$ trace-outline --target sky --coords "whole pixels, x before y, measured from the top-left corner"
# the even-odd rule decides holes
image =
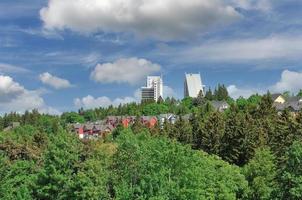
[[[295,93],[302,88],[302,0],[275,1],[267,0],[109,0],[0,0],[0,113],[13,111],[22,112],[26,110],[37,109],[42,113],[56,114],[81,108],[85,109],[127,103],[139,100],[139,88],[145,84],[146,75],[162,75],[164,80],[164,97],[183,98],[184,73],[200,73],[204,84],[208,88],[214,88],[219,83],[226,85],[232,98],[247,97],[253,93],[278,92],[288,91]]]

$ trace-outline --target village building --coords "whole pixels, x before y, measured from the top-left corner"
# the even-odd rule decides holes
[[[285,97],[281,94],[279,93],[275,93],[277,94],[272,94],[271,97],[273,101],[274,104],[284,104],[286,101]]]
[[[212,101],[210,102],[214,109],[220,112],[222,112],[228,109],[230,106],[226,101]]]

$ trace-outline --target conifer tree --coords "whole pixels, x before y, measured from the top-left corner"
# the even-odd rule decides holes
[[[302,149],[302,145],[300,141],[296,141],[291,145],[286,154],[286,161],[284,169],[282,170],[282,174],[280,184],[281,182],[280,192],[282,199],[297,200],[302,199]]]
[[[0,131],[2,131],[4,127],[4,121],[2,117],[0,115]]]
[[[259,146],[259,134],[255,126],[253,118],[246,112],[239,111],[238,107],[232,105],[229,115],[227,115],[226,126],[223,138],[222,146],[222,150],[221,154],[224,159],[230,162],[241,166],[247,163],[250,158],[254,156],[254,149]]]
[[[243,127],[241,121],[240,117],[241,117],[239,112],[237,111],[232,110],[230,115],[228,115],[226,123],[225,130],[222,140],[222,150],[221,154],[224,160],[225,160],[231,163],[235,163],[237,164],[239,163],[239,159],[242,153],[243,153],[242,150],[241,146],[244,142],[246,131],[246,127]]]
[[[204,92],[200,91],[196,99],[195,97],[193,100],[193,105],[197,107],[203,105],[205,100],[203,94],[203,93]]]
[[[302,141],[302,108],[298,113],[295,119],[294,130],[295,128],[295,140],[299,140]]]
[[[262,149],[257,149],[256,153],[254,157],[248,164],[244,166],[242,170],[248,181],[251,192],[250,191],[249,198],[251,200],[269,200],[274,199],[274,194],[277,190],[277,180],[276,182],[277,174],[277,167],[275,161],[275,157],[268,148]]]
[[[270,93],[268,92],[267,94],[262,97],[256,114],[258,118],[264,117],[264,118],[268,116],[271,117],[276,117],[272,115],[276,115],[276,111],[274,107],[273,106],[273,101]]]
[[[177,139],[180,142],[186,144],[192,144],[193,140],[192,127],[190,123],[186,121],[183,120],[181,116],[180,119],[176,121],[176,122],[173,129],[175,131],[171,134],[174,134],[170,137]]]
[[[221,150],[221,146],[222,138],[224,133],[225,125],[222,114],[219,112],[212,112],[214,113],[210,113],[204,123],[200,124],[199,134],[201,149],[211,154],[214,154],[219,155],[219,154]]]
[[[270,142],[271,147],[273,151],[277,157],[279,162],[283,162],[285,158],[284,158],[287,147],[291,146],[291,145],[294,141],[294,125],[292,117],[291,117],[289,112],[287,109],[282,112],[281,116],[277,119],[276,123],[274,124],[275,130],[273,135],[271,135]]]
[[[205,97],[206,100],[211,101],[213,100],[213,94],[211,88],[208,88],[210,89],[206,92]]]

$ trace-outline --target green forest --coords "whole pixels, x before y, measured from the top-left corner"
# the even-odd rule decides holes
[[[275,108],[270,94],[260,95],[253,95],[247,99],[241,98],[234,100],[229,97],[223,85],[214,91],[208,91],[205,97],[201,96],[195,99],[188,98],[181,100],[170,98],[156,102],[133,103],[117,107],[99,108],[88,110],[81,109],[77,112],[63,113],[60,117],[41,114],[37,111],[28,111],[23,114],[14,113],[6,114],[0,118],[0,131],[13,122],[20,122],[21,126],[11,130],[0,132],[0,199],[6,200],[37,199],[41,200],[80,199],[100,199],[141,200],[145,199],[156,200],[187,200],[229,200],[236,199],[259,200],[279,199],[290,200],[302,199],[302,111],[293,115],[288,109],[279,114]],[[99,120],[111,115],[158,115],[163,113],[173,113],[178,115],[193,114],[189,121],[180,118],[175,124],[164,123],[163,127],[158,126],[148,129],[138,121],[127,129],[120,126],[104,140],[81,140],[67,128],[69,123]],[[213,100],[225,100],[230,104],[230,108],[223,112],[216,111],[208,101]]]

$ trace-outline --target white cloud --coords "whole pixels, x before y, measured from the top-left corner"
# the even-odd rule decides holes
[[[281,75],[281,79],[274,85],[270,87],[270,90],[273,92],[282,92],[289,91],[295,93],[302,89],[302,72],[297,72],[286,70],[284,70]]]
[[[163,88],[163,92],[164,98],[171,97],[177,98],[177,95],[173,88],[170,87],[165,85]]]
[[[302,90],[302,72],[297,72],[286,70],[285,70],[281,73],[281,77],[279,81],[271,85],[266,88],[246,87],[239,87],[235,85],[231,85],[227,87],[228,92],[231,97],[236,99],[241,96],[246,98],[253,94],[263,94],[267,92],[268,90],[273,93],[282,93],[286,91],[290,91],[292,93],[297,93],[301,88]]]
[[[40,16],[46,28],[51,29],[63,29],[67,28],[75,31],[87,33],[100,31],[109,32],[131,32],[139,36],[156,38],[162,40],[168,40],[183,39],[206,32],[213,26],[224,25],[234,21],[240,17],[239,13],[229,4],[228,6],[223,0],[190,0],[188,1],[180,0],[102,0],[50,0],[47,7],[40,9]]]
[[[82,98],[78,98],[74,99],[74,104],[77,108],[81,108],[82,107],[86,109],[89,109],[103,107],[105,108],[110,106],[111,105],[116,107],[117,106],[134,102],[139,103],[141,100],[141,91],[142,90],[139,89],[135,90],[134,95],[133,97],[125,97],[121,98],[111,99],[110,98],[105,96],[99,97],[94,97],[90,95],[87,96]],[[176,93],[172,88],[168,86],[164,86],[164,98],[169,97],[177,97]]]
[[[0,75],[0,102],[7,102],[11,100],[12,98],[16,98],[16,97],[21,95],[24,94],[25,89],[24,89],[23,85],[22,87],[19,83],[14,82],[12,78],[8,76],[4,76]]]
[[[41,82],[52,87],[56,89],[63,89],[72,87],[71,83],[67,80],[57,77],[47,72],[44,73],[39,75],[39,80],[40,78]]]
[[[128,83],[133,85],[139,83],[146,78],[147,75],[150,75],[160,71],[161,67],[160,65],[156,64],[144,59],[132,58],[125,59],[119,59],[112,63],[106,63],[97,65],[94,70],[91,74],[91,79],[97,82],[104,83]]]
[[[0,75],[0,113],[15,111],[18,112],[23,112],[26,110],[38,109],[40,112],[44,113],[55,114],[59,114],[60,112],[55,109],[50,107],[45,104],[44,100],[40,95],[39,91],[34,91],[25,89],[24,86],[23,86],[16,82],[10,77],[8,76],[4,76]]]
[[[302,36],[272,36],[265,38],[236,39],[225,41],[210,41],[199,46],[183,50],[182,50],[176,54],[181,55],[189,62],[195,61],[203,61],[226,62],[238,62],[272,60],[296,59],[300,59],[302,54]]]
[[[263,91],[260,89],[250,88],[246,87],[248,88],[239,88],[235,85],[231,85],[227,87],[227,88],[229,95],[230,96],[235,99],[239,98],[240,97],[248,98],[249,97],[254,94],[258,93],[259,94],[263,94]]]
[[[26,69],[21,67],[9,64],[4,63],[0,63],[0,73],[26,73],[30,71]]]
[[[113,100],[112,100],[108,97],[105,96],[96,98],[90,95],[86,96],[81,99],[80,98],[76,98],[74,101],[75,106],[79,108],[82,107],[86,109],[96,108],[101,107],[109,107],[110,105],[117,106],[121,104],[125,104],[135,102],[137,102],[137,99],[133,98],[133,97],[117,98]]]

